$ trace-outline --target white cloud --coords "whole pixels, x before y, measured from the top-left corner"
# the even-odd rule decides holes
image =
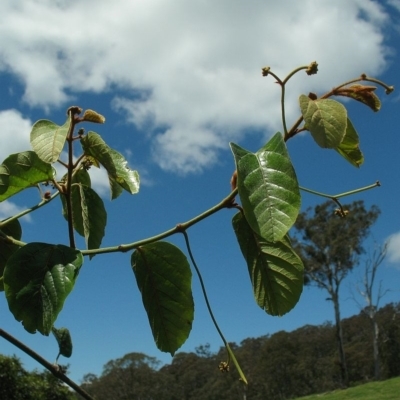
[[[369,0],[293,1],[267,2],[260,0],[222,0],[214,2],[176,0],[172,2],[158,0],[136,1],[115,0],[112,4],[105,0],[68,1],[30,0],[19,2],[3,1],[0,19],[0,68],[17,74],[25,86],[24,100],[33,106],[62,106],[74,92],[108,90],[111,86],[126,90],[113,101],[114,108],[125,112],[129,120],[145,130],[151,139],[154,159],[162,168],[185,173],[198,171],[215,162],[220,148],[227,148],[228,140],[239,140],[245,129],[253,128],[264,131],[280,129],[279,94],[277,85],[261,76],[261,67],[271,65],[276,73],[285,74],[295,67],[316,60],[320,63],[320,74],[309,78],[303,73],[293,80],[293,85],[288,91],[289,100],[302,91],[329,89],[336,83],[364,72],[371,75],[379,73],[385,67],[384,26],[388,19],[378,3]],[[288,106],[288,116],[294,117],[295,106]]]
[[[31,149],[29,138],[32,124],[30,120],[25,118],[16,110],[11,109],[0,111],[0,133],[1,137],[0,156],[0,163],[11,154],[29,150]]]
[[[388,261],[394,263],[400,263],[400,232],[399,232],[392,235],[388,238],[389,242],[388,251]]]
[[[13,216],[25,210],[27,208],[18,206],[10,201],[7,200],[0,203],[0,220],[4,220],[5,219]],[[27,222],[31,222],[32,221],[31,216],[28,214],[20,218]]]

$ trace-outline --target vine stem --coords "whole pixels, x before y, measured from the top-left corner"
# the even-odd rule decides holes
[[[67,134],[68,154],[67,177],[67,183],[63,194],[65,197],[67,211],[68,217],[68,232],[70,244],[70,248],[76,248],[74,233],[72,214],[71,187],[72,189],[72,178],[74,169],[73,154],[73,142],[74,140],[73,135],[75,126],[78,121],[75,120],[75,115],[80,113],[81,109],[77,107],[71,107],[68,111],[69,118],[71,119],[71,123]]]
[[[269,70],[268,73],[276,79],[281,88],[281,111],[283,128],[284,132],[284,135],[285,139],[288,135],[288,131],[287,128],[285,110],[285,86],[291,77],[301,70],[309,68],[309,66],[302,66],[295,69],[289,73],[283,81],[279,78],[276,74]]]
[[[52,195],[52,196],[47,199],[45,198],[40,202],[36,205],[27,209],[24,210],[0,222],[0,229],[12,221],[20,218],[38,209],[47,204],[59,195],[59,190]]]
[[[88,400],[93,400],[95,399],[91,396],[77,384],[66,376],[58,365],[50,363],[30,348],[11,335],[7,332],[0,328],[0,336],[24,352],[39,363],[53,374],[57,378],[61,380],[73,389],[83,397]]]
[[[154,236],[138,241],[128,244],[122,244],[117,246],[88,250],[83,250],[81,251],[84,256],[107,253],[118,252],[127,252],[141,246],[158,241],[174,234],[179,233],[183,230],[185,230],[224,208],[230,208],[234,207],[234,199],[238,192],[236,188],[227,196],[221,202],[195,217],[188,221],[177,225],[175,227]]]
[[[228,354],[228,365],[231,358],[239,373],[241,379],[247,386],[248,382],[233,352],[223,334],[215,318],[210,304],[208,298],[206,290],[202,276],[200,271],[195,261],[190,245],[188,236],[186,230],[182,229],[182,225],[178,226],[179,231],[183,234],[188,252],[192,263],[198,276],[202,291],[206,304],[209,314],[217,331],[221,338],[227,350]]]

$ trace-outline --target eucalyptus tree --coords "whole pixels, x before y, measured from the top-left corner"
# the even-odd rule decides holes
[[[340,288],[343,281],[348,274],[359,262],[360,255],[364,252],[363,241],[369,234],[371,225],[376,221],[380,212],[377,206],[372,206],[368,211],[365,207],[363,201],[356,201],[348,205],[339,207],[332,201],[328,201],[315,207],[312,214],[310,209],[306,212],[300,213],[295,224],[297,235],[296,248],[304,263],[305,280],[307,284],[313,283],[328,292],[328,299],[333,303],[336,329],[336,337],[340,359],[341,377],[343,386],[348,386],[348,375],[343,340],[343,336],[340,312]]]

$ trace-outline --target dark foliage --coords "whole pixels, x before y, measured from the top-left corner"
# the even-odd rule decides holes
[[[0,355],[0,398],[3,400],[71,400],[76,398],[69,388],[47,371],[43,372],[34,371],[30,372],[26,371],[17,357],[11,357]]]
[[[222,347],[218,353],[211,353],[208,345],[198,347],[195,353],[178,353],[170,364],[160,368],[157,360],[140,353],[132,353],[106,364],[100,377],[91,374],[86,375],[82,386],[98,400],[108,399],[119,400],[125,399],[168,400],[201,400],[234,399],[261,400],[288,399],[310,394],[333,390],[340,386],[340,368],[335,341],[335,326],[329,323],[318,326],[305,326],[289,333],[282,331],[269,336],[245,339],[240,345],[231,344],[249,382],[248,388],[241,383],[233,365],[230,372],[221,373],[218,369],[219,362],[226,360],[226,351]],[[350,385],[355,385],[367,382],[374,379],[374,367],[370,323],[368,318],[362,311],[359,315],[343,320],[344,333],[344,348],[347,355]],[[382,380],[400,375],[400,304],[389,304],[378,311],[377,318],[381,328],[380,345],[381,350]]]

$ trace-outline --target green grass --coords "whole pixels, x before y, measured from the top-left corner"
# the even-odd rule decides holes
[[[351,400],[355,399],[370,400],[400,400],[400,377],[384,381],[374,382],[343,390],[338,390],[333,392],[308,396],[299,398],[296,400]]]

